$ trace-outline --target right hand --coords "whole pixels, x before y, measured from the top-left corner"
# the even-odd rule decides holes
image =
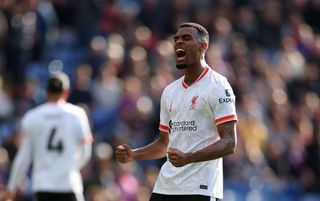
[[[125,144],[121,145],[116,148],[115,154],[116,158],[119,162],[124,164],[130,162],[134,160],[133,156],[133,152],[129,145]]]

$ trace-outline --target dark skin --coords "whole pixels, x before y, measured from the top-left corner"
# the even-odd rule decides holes
[[[187,27],[183,27],[178,30],[174,37],[174,48],[177,52],[177,49],[184,49],[186,53],[185,59],[184,61],[180,61],[176,60],[177,65],[182,64],[186,65],[186,68],[184,70],[185,78],[184,80],[186,84],[190,86],[200,75],[203,71],[207,64],[206,63],[204,59],[204,55],[208,45],[206,42],[202,41],[197,32],[195,28]]]
[[[236,134],[236,121],[230,121],[217,125],[217,130],[221,139],[204,148],[195,152],[185,153],[176,148],[168,147],[169,139],[169,133],[161,131],[158,139],[151,143],[143,147],[132,150],[129,145],[125,144],[117,147],[115,153],[117,160],[121,163],[127,163],[136,160],[147,160],[158,159],[167,156],[169,161],[176,167],[180,167],[192,163],[212,160],[226,156],[226,155],[234,153],[237,141]],[[207,65],[204,59],[205,52],[209,44],[201,38],[195,28],[191,27],[181,27],[174,36],[174,48],[177,52],[178,49],[183,49],[186,53],[183,59],[176,59],[177,65],[185,65],[186,67],[184,70],[185,76],[184,81],[189,86],[193,84],[201,74]]]
[[[176,167],[181,167],[190,163],[212,160],[234,153],[236,145],[236,138],[235,121],[230,121],[217,126],[218,132],[221,139],[205,148],[193,153],[184,153],[179,150],[175,148],[168,148],[168,158],[171,163]]]

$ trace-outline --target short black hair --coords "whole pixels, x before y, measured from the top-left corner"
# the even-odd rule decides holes
[[[64,73],[62,72],[58,72],[60,73],[54,73],[49,79],[47,84],[47,88],[46,88],[49,93],[56,94],[60,94],[64,92],[62,91],[68,90],[70,86],[70,82],[68,76]]]
[[[201,25],[197,23],[193,22],[185,22],[180,24],[179,28],[186,27],[191,27],[195,28],[198,32],[201,38],[207,43],[209,43],[209,34],[207,30]]]

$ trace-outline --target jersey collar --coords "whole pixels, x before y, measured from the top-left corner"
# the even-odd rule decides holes
[[[182,87],[185,89],[187,89],[192,86],[198,82],[208,73],[209,69],[209,67],[206,67],[204,70],[197,79],[196,81],[189,86],[183,81],[185,80],[182,80]]]

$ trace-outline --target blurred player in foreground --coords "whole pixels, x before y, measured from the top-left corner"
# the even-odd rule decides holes
[[[32,187],[37,201],[84,201],[82,177],[79,170],[88,162],[91,157],[91,150],[92,136],[87,115],[85,111],[80,107],[66,102],[69,92],[69,78],[63,73],[56,73],[48,80],[47,89],[47,102],[27,112],[22,119],[21,124],[21,132],[23,139],[13,163],[7,187],[7,191],[5,197],[5,201],[14,200],[15,195],[20,183],[26,175],[31,163],[32,165]]]
[[[174,37],[174,48],[176,55],[176,68],[184,70],[184,75],[166,87],[161,98],[160,127],[160,135],[158,139],[146,146],[132,150],[129,145],[125,144],[118,146],[115,152],[117,160],[121,163],[126,163],[136,160],[144,160],[157,159],[167,156],[167,161],[163,164],[153,190],[150,201],[211,201],[223,198],[223,176],[222,157],[231,154],[235,151],[237,141],[236,132],[236,126],[237,118],[235,106],[235,97],[232,89],[226,78],[220,74],[212,70],[205,61],[205,53],[209,44],[209,35],[206,29],[202,26],[196,23],[182,23]]]

